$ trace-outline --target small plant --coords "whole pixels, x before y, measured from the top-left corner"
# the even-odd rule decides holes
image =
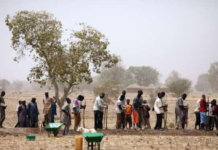
[[[119,84],[110,82],[105,82],[107,83],[104,83],[101,85],[97,87],[95,87],[94,92],[95,96],[97,96],[101,93],[105,92],[105,96],[104,98],[106,103],[109,104],[114,104],[116,101],[122,88],[123,87]]]
[[[170,128],[174,128],[175,126],[173,122],[170,122],[168,127]]]

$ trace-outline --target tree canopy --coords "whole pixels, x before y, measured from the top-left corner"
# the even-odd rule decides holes
[[[11,84],[8,80],[4,79],[1,79],[0,82],[0,86],[4,89],[2,90],[6,90],[9,85]]]
[[[21,57],[23,57],[29,52],[37,65],[31,69],[30,73],[27,79],[32,82],[36,82],[43,86],[49,81],[55,87],[55,96],[58,100],[59,106],[62,106],[65,99],[72,91],[73,87],[84,81],[88,83],[92,82],[91,72],[100,73],[102,64],[109,68],[117,64],[118,59],[115,55],[111,55],[109,50],[107,49],[109,42],[104,34],[90,26],[80,23],[79,25],[82,29],[72,31],[68,45],[64,45],[62,42],[62,38],[63,30],[61,22],[55,19],[53,15],[44,11],[37,12],[31,11],[19,11],[11,18],[8,14],[5,21],[12,34],[12,46],[18,55],[14,60],[19,61]],[[58,83],[63,83],[64,93],[59,101],[59,87]]]
[[[173,70],[165,81],[165,83],[166,85],[171,83],[172,82],[173,82],[179,79],[180,77],[180,75],[177,71]]]
[[[212,63],[209,70],[208,71],[208,79],[210,84],[210,88],[211,87],[213,91],[218,91],[218,62],[213,62],[215,63]]]
[[[208,74],[202,74],[200,75],[199,76],[197,82],[195,86],[195,89],[200,92],[208,92],[210,89],[210,85],[209,81]]]
[[[159,73],[156,69],[149,66],[134,67],[132,66],[127,70],[134,82],[141,86],[149,86],[151,84],[157,84],[159,82],[159,78],[160,74]]]
[[[175,94],[177,95],[175,96],[179,96],[184,93],[189,93],[190,91],[191,85],[191,81],[187,79],[183,78],[181,78],[178,72],[174,71],[172,71],[166,81],[166,86],[168,87],[169,91]]]

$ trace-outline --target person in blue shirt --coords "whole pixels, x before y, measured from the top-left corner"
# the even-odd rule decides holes
[[[55,101],[53,104],[52,102],[51,109],[51,123],[55,123],[55,117],[57,114],[56,107],[57,109],[56,104],[57,101],[56,100],[54,96],[53,99],[55,99]]]

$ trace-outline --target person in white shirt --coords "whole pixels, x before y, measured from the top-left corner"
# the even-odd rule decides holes
[[[19,127],[19,117],[18,110],[22,102],[20,99],[16,108],[16,110],[18,118],[17,125],[16,123],[15,128]]]
[[[126,129],[125,126],[126,125],[125,120],[125,114],[126,116],[125,112],[126,108],[125,104],[126,100],[125,97],[126,93],[125,89],[123,92],[122,90],[122,94],[118,97],[116,108],[117,119],[116,126],[117,129],[122,129],[120,128],[125,129]],[[122,124],[122,128],[121,126]]]
[[[198,101],[197,99],[196,106],[196,107],[194,111],[196,118],[195,124],[195,128],[196,130],[198,125],[200,130],[200,114],[199,110],[200,106],[200,101],[202,99],[199,99]]]
[[[104,102],[104,99],[105,93],[101,93],[100,96],[98,96],[95,100],[93,108],[94,114],[94,128],[97,129],[103,129],[103,123],[102,125],[103,117],[103,112],[104,108],[107,108],[107,106]]]
[[[162,109],[163,105],[161,99],[162,98],[162,94],[160,93],[158,93],[157,98],[154,104],[154,110],[156,114],[157,120],[156,119],[156,124],[154,128],[156,130],[160,130],[162,125],[162,114],[163,110]]]

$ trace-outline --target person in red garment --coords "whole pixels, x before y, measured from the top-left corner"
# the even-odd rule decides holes
[[[200,101],[200,109],[199,107],[200,114],[201,126],[201,130],[204,130],[205,129],[206,119],[206,113],[207,109],[206,106],[207,106],[205,97],[207,96],[203,95],[202,96],[202,97]]]

